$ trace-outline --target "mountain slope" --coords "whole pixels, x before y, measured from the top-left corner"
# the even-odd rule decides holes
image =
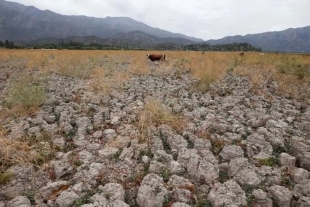
[[[275,32],[269,32],[257,34],[251,34],[243,36],[238,35],[236,36],[229,36],[221,39],[215,40],[209,40],[204,43],[212,44],[227,44],[236,42],[239,43],[245,42],[257,47],[261,47],[265,51],[272,51],[295,52],[310,52],[310,26],[299,28],[293,29],[291,28],[283,31]]]
[[[71,16],[61,15],[48,10],[40,10],[32,6],[26,6],[17,3],[0,0],[0,39],[7,39],[21,41],[26,41],[47,38],[65,38],[69,36],[89,36],[94,35],[103,38],[110,38],[121,33],[126,33],[134,31],[141,31],[147,34],[162,38],[183,38],[198,42],[203,40],[181,34],[170,32],[156,28],[151,27],[145,24],[126,17],[114,17],[98,18],[82,16]]]
[[[30,45],[45,45],[52,44],[69,43],[70,41],[74,42],[78,42],[82,43],[86,45],[94,44],[98,44],[108,46],[117,47],[146,48],[153,48],[159,44],[165,44],[186,45],[196,43],[187,39],[177,38],[160,38],[138,31],[134,31],[125,34],[121,34],[117,35],[112,38],[105,39],[94,36],[72,36],[65,38],[50,38],[35,40],[27,43]]]

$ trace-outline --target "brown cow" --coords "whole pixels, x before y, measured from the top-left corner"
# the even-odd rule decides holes
[[[239,52],[240,57],[241,56],[244,56],[244,52]]]
[[[165,54],[147,54],[147,58],[151,60],[153,62],[154,61],[158,61],[165,60]]]

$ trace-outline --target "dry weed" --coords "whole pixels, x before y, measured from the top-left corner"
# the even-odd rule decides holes
[[[54,152],[55,154],[56,148],[51,145],[51,136],[48,132],[43,132],[40,136],[36,137],[25,137],[19,140],[15,140],[6,138],[7,131],[0,126],[0,172],[4,172],[10,167],[17,164],[31,164],[39,166],[44,163],[53,158]]]
[[[1,147],[0,150],[1,166],[2,170],[3,170],[10,166],[17,164],[26,164],[33,163],[36,159],[36,155],[35,155],[31,152],[31,148],[28,144],[28,143],[21,141],[15,141],[7,139],[8,138],[1,137],[0,140]]]
[[[252,83],[252,90],[257,93],[263,93],[262,88],[272,81],[276,81],[278,84],[277,91],[283,94],[289,94],[293,97],[299,97],[299,94],[306,89],[305,85],[309,85],[310,81],[310,59],[307,55],[285,54],[271,54],[259,55],[259,53],[246,53],[244,58],[242,62],[237,65],[234,72],[238,74],[248,76]]]
[[[228,72],[233,72],[242,75],[249,76],[253,84],[253,91],[260,93],[262,90],[261,85],[266,84],[266,80],[274,80],[278,82],[279,86],[277,90],[283,93],[288,93],[293,96],[298,95],[300,90],[304,90],[301,85],[310,83],[310,59],[308,55],[285,54],[278,54],[266,53],[260,56],[260,53],[248,52],[241,58],[236,52],[205,52],[205,53],[190,51],[83,51],[61,50],[54,51],[38,50],[3,50],[0,55],[2,65],[10,65],[14,68],[26,69],[50,72],[56,72],[61,75],[69,76],[86,79],[95,77],[96,72],[96,68],[103,68],[105,75],[98,78],[99,82],[95,81],[94,86],[95,90],[102,91],[109,91],[110,84],[107,80],[108,74],[119,74],[115,75],[115,79],[120,82],[130,76],[145,75],[152,73],[159,75],[164,75],[168,72],[176,70],[181,73],[190,71],[194,77],[200,80],[195,89],[204,92],[208,90],[210,83],[219,80]],[[166,53],[166,61],[158,63],[153,63],[146,58],[146,54],[154,52],[159,53]]]
[[[11,109],[15,112],[17,112],[21,114],[26,114],[32,111],[37,108],[42,104],[44,100],[46,95],[45,90],[41,84],[41,82],[39,78],[35,78],[30,76],[26,73],[20,73],[12,85],[7,95],[5,102],[7,107]]]
[[[151,126],[158,126],[164,124],[171,126],[174,130],[178,131],[182,131],[183,128],[185,124],[184,118],[181,117],[177,115],[175,115],[161,103],[157,101],[153,101],[153,102],[146,103],[138,118],[138,122],[137,124],[139,129],[141,133],[141,136],[140,141],[145,141],[147,129]]]
[[[150,69],[150,65],[147,60],[146,57],[140,56],[135,56],[132,60],[130,64],[129,69],[130,74],[135,75],[145,75],[150,74],[151,70]]]
[[[103,68],[96,68],[92,76],[91,82],[91,86],[95,92],[103,94],[107,94],[108,93],[113,89],[117,90],[121,88],[128,80],[130,76],[126,73],[116,71],[106,70]]]

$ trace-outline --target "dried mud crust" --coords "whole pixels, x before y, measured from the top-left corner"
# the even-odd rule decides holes
[[[16,165],[6,170],[14,175],[9,182],[0,186],[0,205],[13,206],[88,206],[220,206],[271,206],[275,204],[279,206],[305,206],[310,205],[309,183],[308,176],[310,168],[310,106],[299,101],[278,96],[266,90],[263,96],[252,94],[250,81],[246,78],[229,74],[221,82],[211,85],[209,92],[201,93],[194,90],[196,81],[188,73],[183,74],[169,74],[162,76],[151,74],[131,78],[120,90],[112,90],[109,95],[100,95],[91,91],[87,80],[51,75],[45,86],[48,93],[46,100],[34,117],[23,117],[10,120],[5,126],[9,130],[8,139],[17,139],[24,136],[39,137],[47,133],[50,137],[50,143],[46,143],[46,150],[53,148],[53,159],[47,162],[39,168],[31,165]],[[147,125],[143,140],[139,123],[139,117],[147,105],[154,102],[162,104],[167,113],[181,117],[186,124],[178,130],[169,124],[160,122]]]

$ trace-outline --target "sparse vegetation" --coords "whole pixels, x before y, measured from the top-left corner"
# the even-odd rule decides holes
[[[198,199],[197,203],[196,203],[191,206],[196,207],[210,207],[213,205],[205,198],[201,198],[199,199]]]
[[[2,137],[0,137],[0,147],[1,145],[0,151],[1,169],[4,170],[11,166],[15,164],[26,163],[33,163],[38,157],[39,156],[35,153],[31,153],[31,149],[30,145],[26,142],[22,141],[15,141]]]
[[[126,202],[133,206],[137,206],[138,189],[146,175],[150,174],[150,161],[154,160],[154,146],[147,148],[146,141],[150,145],[148,133],[161,139],[165,152],[173,156],[173,160],[178,160],[178,153],[170,147],[174,145],[173,134],[170,138],[161,130],[152,128],[163,124],[171,126],[175,134],[186,134],[184,128],[190,132],[185,137],[189,149],[194,148],[194,137],[211,140],[211,150],[219,161],[218,154],[226,144],[239,145],[247,153],[245,141],[253,132],[244,127],[245,131],[237,129],[234,133],[242,134],[241,138],[230,142],[206,123],[193,121],[190,119],[212,117],[213,113],[215,122],[220,121],[226,111],[217,106],[208,107],[204,102],[202,93],[209,93],[214,102],[239,93],[228,87],[226,97],[217,96],[218,81],[228,73],[231,78],[231,74],[246,75],[251,81],[251,90],[257,94],[278,93],[289,93],[294,95],[294,90],[301,88],[299,95],[310,82],[308,68],[310,61],[301,55],[267,54],[260,56],[256,53],[247,53],[241,58],[237,53],[219,52],[178,52],[167,51],[167,61],[153,63],[146,59],[144,51],[31,51],[5,50],[0,55],[1,65],[5,72],[5,77],[1,79],[8,87],[0,91],[5,102],[0,108],[0,118],[5,129],[1,129],[0,144],[0,184],[7,184],[13,178],[7,169],[18,164],[26,164],[42,167],[48,174],[51,181],[55,181],[58,175],[53,166],[48,163],[55,156],[68,159],[61,153],[68,152],[69,165],[74,168],[71,173],[90,171],[92,166],[82,162],[87,158],[88,153],[80,154],[82,147],[95,132],[113,128],[116,134],[116,141],[110,142],[104,132],[100,138],[90,139],[95,143],[96,151],[89,150],[91,160],[106,165],[94,179],[95,184],[94,188],[112,182],[120,183],[125,188]],[[161,89],[161,83],[170,83],[174,81],[181,86],[181,90],[177,87],[166,97],[155,100],[151,91],[144,90],[139,94],[134,93],[141,88],[131,90],[132,77],[141,87],[148,86],[143,82],[146,74],[159,80],[154,82],[154,87]],[[126,147],[135,148],[132,160],[124,160],[130,167],[123,169],[119,157],[121,150],[110,158],[108,163],[97,158],[96,148],[105,145],[122,149]],[[29,112],[36,112],[45,101],[45,90],[53,93],[54,88],[48,87],[45,77],[51,77],[55,82],[70,81],[71,90],[56,92],[56,100],[61,103],[45,103],[41,110],[44,117],[30,116]],[[253,164],[271,166],[278,169],[280,152],[293,153],[289,143],[285,141],[285,146],[273,146],[272,157]],[[206,200],[207,188],[203,200],[199,192],[201,186],[180,186],[192,192],[190,205],[198,207],[212,205]],[[24,136],[18,140],[8,139],[13,127],[21,120],[25,121],[27,127],[21,129]],[[84,125],[87,139],[79,141],[81,123],[73,120],[82,116],[89,120],[94,127]],[[237,102],[245,108],[239,110],[256,108],[255,99],[245,97]],[[78,206],[88,203],[93,193],[85,193],[73,205]],[[193,118],[194,109],[188,99],[201,108],[207,107],[205,113]],[[242,186],[247,196],[249,206],[255,205],[252,195],[252,187]],[[292,189],[294,183],[282,172],[280,184]],[[163,168],[159,175],[167,184],[172,174],[168,169]],[[262,101],[261,106],[266,107],[266,115],[275,105],[270,104],[273,96],[269,94],[270,100]],[[227,170],[219,171],[219,181],[223,183],[230,179]],[[227,105],[229,119],[238,116],[238,111]],[[188,171],[181,171],[177,175],[193,181]],[[236,77],[239,87],[249,83],[242,78]],[[262,119],[255,127],[266,126],[268,119]],[[29,192],[26,196],[34,203],[35,192]],[[61,106],[67,106],[67,102],[70,107],[68,114],[62,112]],[[175,201],[168,197],[164,200],[167,207]],[[118,124],[111,123],[113,116],[119,116]],[[182,111],[177,113],[174,103],[178,103]],[[150,158],[147,163],[141,163],[144,155]],[[247,116],[252,116],[249,110],[245,116],[245,123],[249,123]],[[168,165],[164,156],[156,159]],[[182,83],[194,83],[194,85],[186,85],[184,93]],[[64,121],[68,122],[69,129],[65,130],[66,125],[60,125]],[[46,126],[53,134],[42,131]],[[40,133],[29,130],[36,127]],[[2,116],[9,111],[12,116]],[[228,119],[223,122],[234,123]],[[140,143],[135,142],[137,138],[140,138]],[[195,79],[189,79],[188,73]],[[40,124],[42,120],[49,124]],[[105,194],[107,199],[112,195]],[[69,188],[67,184],[62,190]],[[270,119],[275,119],[271,113]],[[123,133],[123,128],[129,132]],[[59,195],[59,190],[53,198]],[[71,107],[75,112],[70,113]],[[264,187],[260,187],[265,190],[268,183]],[[291,136],[284,135],[285,139]],[[22,112],[15,113],[17,109]],[[291,124],[290,119],[286,124]],[[70,181],[72,176],[68,174]]]
[[[83,196],[81,196],[78,200],[77,199],[71,207],[78,207],[83,205],[84,204],[90,203],[91,202],[90,198],[97,192],[93,191],[89,190],[90,191],[85,191]]]
[[[189,137],[188,136],[184,136],[184,137],[186,140],[188,144],[188,148],[191,149],[194,147],[194,141],[189,139]]]
[[[51,136],[44,132],[38,137],[32,136],[26,136],[20,140],[16,141],[5,138],[0,132],[0,169],[5,170],[11,166],[18,164],[33,164],[38,166],[44,163],[53,158],[56,149],[51,143],[50,137]]]
[[[170,153],[171,153],[171,148],[169,144],[168,145],[168,141],[167,138],[161,135],[160,137],[162,141],[165,152]]]
[[[118,160],[120,155],[121,155],[122,151],[123,150],[118,150],[117,153],[114,154],[112,158],[115,160]]]
[[[35,205],[35,191],[31,190],[29,190],[23,193],[23,195],[27,197],[30,201],[32,205]]]
[[[281,185],[286,186],[284,187],[288,187],[287,188],[292,190],[294,187],[294,185],[293,180],[292,182],[289,176],[282,176],[281,179]]]
[[[146,175],[147,175],[149,171],[150,163],[144,163],[143,166],[143,174]]]
[[[154,156],[154,155],[150,149],[149,148],[146,150],[141,150],[139,154],[139,159],[138,157],[139,161],[142,161],[142,157],[145,156],[147,156],[152,159]]]
[[[171,206],[174,202],[174,200],[171,195],[168,195],[164,197],[163,207],[167,207]]]
[[[183,128],[184,124],[184,122],[182,118],[176,115],[172,114],[172,112],[168,110],[168,108],[161,103],[156,101],[152,102],[150,102],[145,104],[144,109],[141,113],[138,119],[139,120],[137,124],[142,134],[142,140],[139,141],[144,141],[146,137],[146,131],[149,126],[158,126],[162,124],[166,124],[170,126],[177,131],[179,131]]]
[[[307,64],[302,63],[297,61],[296,57],[291,58],[291,59],[287,57],[287,58],[277,64],[276,68],[280,74],[284,74],[297,76],[297,78],[301,80],[305,78],[310,76],[310,66]]]
[[[310,84],[310,74],[309,70],[310,60],[306,55],[274,54],[268,54],[260,55],[254,52],[246,52],[244,57],[240,57],[236,52],[206,52],[204,55],[199,52],[171,51],[167,54],[167,59],[165,63],[156,66],[157,70],[165,71],[177,68],[181,71],[189,71],[199,80],[195,88],[199,91],[203,92],[209,90],[210,84],[222,78],[228,72],[245,75],[250,77],[252,81],[254,91],[261,92],[260,82],[264,85],[268,84],[274,80],[279,84],[276,90],[281,93],[288,93],[293,96],[300,96],[300,92],[307,87],[300,87],[304,83]],[[91,79],[91,84],[95,91],[100,92],[100,91],[107,92],[116,85],[116,87],[122,86],[128,79],[131,75],[147,74],[151,72],[149,63],[145,57],[146,51],[66,51],[62,50],[58,51],[22,50],[6,50],[0,54],[0,59],[4,62],[15,65],[19,68],[25,67],[32,70],[55,72],[59,74],[78,78]],[[112,74],[109,72],[112,68]],[[146,53],[151,53],[151,50]]]
[[[214,154],[219,154],[223,147],[224,147],[224,143],[223,141],[219,139],[214,139],[216,140],[211,140],[212,147],[211,150]]]
[[[41,83],[36,79],[28,75],[28,74],[23,73],[18,76],[16,80],[11,87],[11,88],[8,95],[7,94],[6,105],[10,108],[17,108],[22,113],[27,113],[28,110],[38,108],[43,102],[45,98],[46,94],[44,89]]]
[[[0,186],[5,184],[9,182],[13,176],[13,174],[4,172],[5,173],[0,172]]]
[[[162,170],[161,177],[163,177],[164,182],[168,182],[170,177],[171,177],[172,174],[171,173],[168,169],[164,168]]]
[[[259,160],[259,164],[262,165],[270,166],[274,166],[278,164],[278,160],[274,157],[269,157],[271,158],[263,159]]]
[[[118,71],[115,69],[109,70],[111,69],[100,68],[96,68],[93,73],[92,76],[92,80],[91,85],[94,91],[98,93],[101,93],[106,94],[110,92],[114,89],[118,89],[122,87],[123,85],[129,78],[128,74]]]
[[[255,207],[255,203],[254,198],[252,194],[252,193],[254,189],[252,186],[245,185],[247,186],[243,186],[243,191],[244,189],[247,199],[247,206],[250,207]]]
[[[229,180],[230,179],[228,173],[228,171],[224,171],[220,170],[219,173],[219,180],[222,184],[223,183]]]
[[[288,94],[292,97],[305,99],[305,100],[309,99],[309,95],[307,95],[306,89],[310,83],[309,69],[310,61],[307,55],[289,54],[266,54],[261,56],[256,53],[246,53],[243,59],[234,70],[234,73],[243,75],[248,76],[251,80],[253,87],[253,91],[259,94],[264,93],[264,87],[268,88],[273,81],[277,81],[277,85],[272,87],[272,90],[280,94]]]

